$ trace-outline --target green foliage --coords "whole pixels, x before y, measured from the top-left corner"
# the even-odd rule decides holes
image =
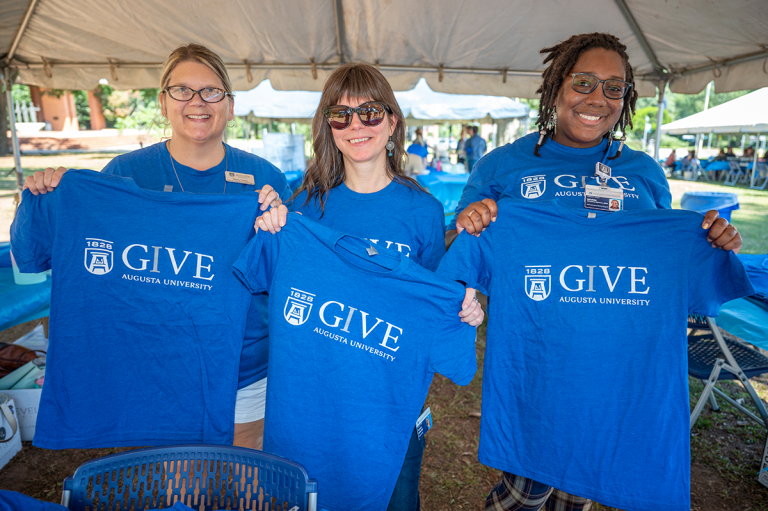
[[[120,129],[137,129],[161,133],[164,123],[159,113],[158,99],[159,89],[123,90],[117,90],[107,85],[101,85],[94,93],[102,103],[103,113],[108,127]]]
[[[645,127],[645,117],[648,116],[651,126],[651,131],[649,132],[648,139],[654,138],[656,133],[656,124],[658,112],[658,106],[656,105],[638,108],[632,118],[633,129],[628,130],[628,136],[630,133],[633,139],[642,140]],[[673,118],[666,109],[662,114],[662,124],[672,122]]]
[[[88,95],[86,91],[72,91],[75,102],[76,111],[78,122],[80,129],[90,129],[90,108],[88,104]]]
[[[29,86],[24,85],[13,84],[12,89],[12,97],[14,102],[18,102],[31,103],[31,98]],[[5,101],[5,98],[2,99]]]

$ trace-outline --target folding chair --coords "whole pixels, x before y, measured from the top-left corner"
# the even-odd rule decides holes
[[[281,511],[315,511],[317,506],[317,482],[310,479],[300,464],[259,451],[238,447],[199,444],[147,448],[111,455],[86,462],[77,469],[74,475],[65,479],[61,503],[71,511],[97,510],[143,510],[172,507],[177,501],[195,509],[239,509]]]
[[[698,181],[699,177],[703,177],[707,182],[711,182],[710,181],[708,174],[706,170],[702,168],[698,159],[695,159],[692,163],[689,170],[692,172],[692,181]]]
[[[755,182],[751,189],[755,189],[764,190],[768,184],[768,166],[764,163],[757,163],[756,175]]]
[[[735,185],[743,173],[743,172],[737,160],[728,160],[729,168],[724,184],[724,185],[733,186]]]
[[[692,330],[688,337],[688,374],[705,382],[705,387],[690,416],[690,428],[694,425],[708,400],[714,412],[719,410],[715,397],[715,393],[737,408],[754,421],[768,429],[768,412],[748,379],[768,372],[768,358],[758,351],[738,342],[724,339],[713,318],[700,316],[689,316],[688,327]],[[749,394],[761,418],[728,396],[716,387],[717,380],[738,379]]]

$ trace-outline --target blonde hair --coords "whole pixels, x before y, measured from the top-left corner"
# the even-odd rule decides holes
[[[172,51],[165,62],[160,82],[160,87],[161,91],[166,89],[170,84],[170,76],[172,72],[179,63],[189,61],[198,62],[207,66],[218,76],[222,83],[225,90],[228,94],[232,94],[232,85],[225,66],[220,57],[215,53],[206,47],[195,43],[190,43],[181,46]]]
[[[384,76],[373,66],[361,63],[352,63],[340,66],[330,74],[324,86],[321,98],[312,123],[314,158],[305,173],[302,184],[295,192],[292,199],[296,198],[302,191],[306,190],[307,196],[304,204],[308,204],[314,195],[318,198],[323,212],[325,203],[329,190],[341,184],[345,178],[345,171],[343,158],[334,141],[332,130],[324,115],[324,110],[331,106],[337,105],[343,96],[383,102],[391,109],[391,114],[398,120],[391,138],[395,146],[387,158],[387,176],[417,190],[424,190],[416,181],[406,175],[405,168],[408,159],[405,149],[405,119],[390,85]]]

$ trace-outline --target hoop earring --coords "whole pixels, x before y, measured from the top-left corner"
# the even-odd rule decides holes
[[[236,127],[236,123],[234,119],[233,119],[229,122],[227,123],[227,127],[232,128]],[[231,125],[230,123],[231,122]]]
[[[390,136],[388,141],[385,146],[388,151],[388,156],[391,157],[393,156],[393,150],[395,146],[394,142],[392,141],[392,137]]]

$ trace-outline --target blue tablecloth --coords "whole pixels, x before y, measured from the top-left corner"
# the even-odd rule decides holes
[[[417,176],[417,181],[442,203],[446,217],[446,224],[453,217],[464,188],[470,175],[468,174],[450,174],[442,172],[429,172],[431,173]]]
[[[30,285],[15,285],[12,267],[0,268],[0,331],[21,323],[50,315],[51,279],[49,276],[44,283]]]
[[[717,325],[731,334],[760,348],[768,350],[768,306],[756,300],[749,298],[742,298],[725,303],[721,308],[719,315],[716,319]]]
[[[704,167],[707,171],[716,171],[729,170],[730,167],[727,161],[713,161],[709,163]],[[703,161],[702,164],[703,166]]]

